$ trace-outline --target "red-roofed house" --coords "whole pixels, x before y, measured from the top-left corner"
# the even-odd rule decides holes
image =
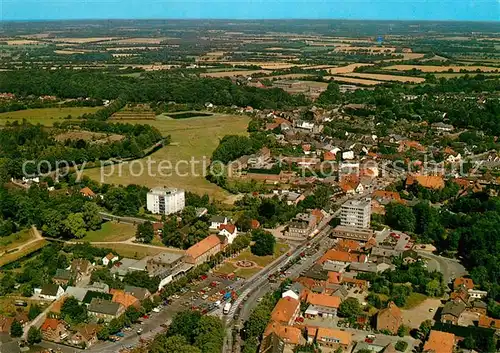
[[[431,330],[429,337],[423,348],[423,353],[452,353],[454,349],[455,341],[455,335],[451,333],[444,332],[433,330]]]
[[[285,297],[280,299],[274,308],[271,314],[271,320],[285,325],[292,325],[299,314],[300,310],[300,302],[293,298],[289,297]]]
[[[327,317],[333,317],[337,315],[337,311],[339,307],[341,302],[341,298],[336,296],[332,296],[324,294],[317,294],[312,292],[307,294],[306,301],[310,305],[305,312],[305,317],[313,318],[318,316],[326,318]]]
[[[66,338],[67,338],[69,334],[65,326],[63,321],[56,319],[51,318],[47,318],[43,323],[40,328],[44,339],[45,340],[56,342],[60,342]]]
[[[91,199],[95,197],[96,196],[94,192],[89,188],[87,187],[85,187],[80,190],[80,194],[83,196]]]
[[[466,288],[467,290],[472,289],[474,288],[474,284],[472,279],[471,278],[459,277],[460,278],[456,278],[453,283],[453,288],[455,291],[462,287]]]
[[[400,309],[396,306],[394,302],[389,302],[388,307],[385,309],[379,311],[377,315],[376,322],[376,328],[378,331],[385,330],[390,332],[396,334],[399,328],[403,322],[402,313]]]
[[[221,236],[225,237],[227,245],[228,244],[232,244],[232,243],[237,236],[237,229],[235,225],[230,223],[226,224],[221,224],[219,227],[219,236]]]

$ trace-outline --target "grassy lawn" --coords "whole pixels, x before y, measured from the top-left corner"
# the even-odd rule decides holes
[[[236,276],[244,278],[248,278],[252,276],[256,273],[260,271],[262,268],[258,267],[252,268],[239,268],[231,263],[227,262],[226,262],[220,266],[215,272],[219,273],[226,274],[234,273]]]
[[[116,244],[110,243],[112,244],[103,244],[93,245],[96,247],[104,248],[108,248],[113,250],[121,256],[124,257],[136,259],[141,259],[147,256],[153,256],[163,251],[157,248],[153,248],[131,244],[122,244],[118,243]]]
[[[406,305],[402,308],[407,310],[410,309],[411,309],[419,305],[427,299],[427,296],[423,294],[413,292],[408,298],[407,296]]]
[[[24,243],[34,238],[31,230],[28,229],[12,234],[6,237],[0,237],[0,253],[14,249],[18,247]]]
[[[195,193],[208,195],[219,200],[225,200],[230,195],[221,188],[207,181],[203,175],[205,168],[209,163],[209,158],[223,136],[230,134],[246,134],[249,118],[244,116],[217,114],[212,117],[208,117],[172,120],[127,120],[127,123],[149,124],[159,129],[163,135],[171,135],[171,145],[164,147],[149,157],[151,161],[150,165],[152,173],[148,173],[148,164],[146,159],[136,161],[132,164],[124,164],[106,167],[102,170],[98,168],[86,170],[84,174],[100,182],[125,185],[130,184],[144,185],[149,187],[162,186],[178,187]],[[192,157],[200,163],[194,164],[194,174],[189,164],[179,164],[176,169],[177,161],[190,161]],[[162,170],[157,169],[161,161]],[[173,166],[171,170],[166,169],[169,165]],[[141,165],[143,170],[141,174]]]
[[[15,314],[17,310],[22,310],[27,312],[29,308],[30,305],[34,304],[38,304],[42,306],[43,311],[43,307],[49,302],[44,301],[34,300],[28,298],[22,299],[28,303],[28,307],[19,307],[14,305],[16,298],[8,297],[1,297],[0,300],[0,314],[3,315],[11,315]]]
[[[51,126],[53,123],[70,115],[75,118],[85,113],[92,113],[102,108],[100,107],[66,107],[64,108],[47,108],[31,109],[9,112],[0,113],[0,125],[4,125],[8,121],[21,121],[25,119],[31,123]]]
[[[233,265],[234,264],[228,262],[224,262],[220,267],[219,266],[215,272],[226,274],[228,274],[232,273],[236,271],[237,267]]]
[[[82,239],[82,241],[95,242],[113,242],[126,240],[131,238],[135,236],[136,228],[134,225],[124,223],[110,222],[106,222],[102,224],[101,229],[94,231],[88,231],[86,235]]]
[[[20,251],[18,251],[2,255],[0,258],[0,267],[17,260],[40,249],[49,243],[44,239],[39,239],[41,240],[36,241],[25,247]]]
[[[259,266],[264,267],[280,256],[288,251],[289,247],[286,243],[276,243],[275,248],[274,255],[262,256],[257,256],[251,253],[250,249],[245,250],[240,253],[239,256],[232,260],[235,262],[241,260],[246,260],[255,262]]]

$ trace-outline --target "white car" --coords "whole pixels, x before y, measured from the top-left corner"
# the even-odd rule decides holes
[[[160,308],[156,307],[151,310],[155,313],[159,313],[160,312]]]

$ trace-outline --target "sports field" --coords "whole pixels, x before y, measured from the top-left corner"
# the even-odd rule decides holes
[[[150,124],[159,129],[164,136],[171,135],[171,144],[163,148],[146,158],[128,163],[103,168],[88,169],[85,174],[98,181],[122,185],[133,184],[145,185],[149,187],[162,186],[169,186],[176,187],[200,194],[206,193],[210,196],[224,201],[228,195],[226,191],[205,179],[204,175],[205,167],[210,164],[209,159],[213,151],[218,145],[220,139],[228,134],[246,134],[249,118],[244,116],[218,114],[211,117],[192,118],[186,119],[138,120],[127,120],[128,123]]]
[[[43,125],[52,126],[54,122],[65,118],[70,114],[74,119],[86,113],[93,113],[102,108],[100,107],[65,107],[63,108],[45,108],[21,110],[17,111],[0,113],[0,125],[5,125],[7,121],[13,122],[14,121],[21,121],[25,119],[29,122],[35,124],[39,123]]]

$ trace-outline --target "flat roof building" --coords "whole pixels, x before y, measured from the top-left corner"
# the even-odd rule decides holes
[[[150,190],[147,195],[147,209],[154,214],[163,214],[167,215],[179,212],[183,210],[185,206],[185,193],[183,189],[170,188],[158,187]]]
[[[350,200],[344,203],[341,207],[341,225],[345,226],[361,228],[370,228],[371,208],[371,201],[369,198],[362,200]]]

